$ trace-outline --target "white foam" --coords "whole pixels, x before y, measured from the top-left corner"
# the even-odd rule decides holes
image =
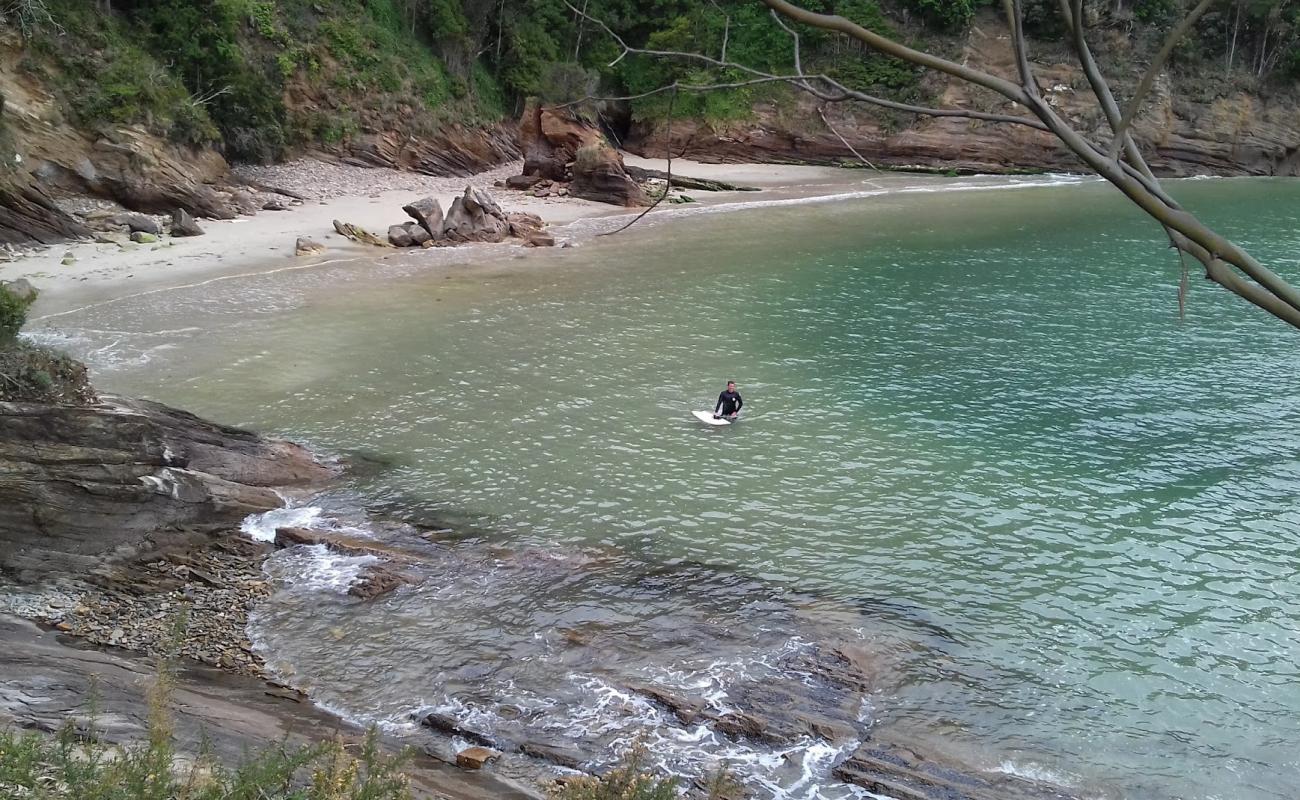
[[[374,555],[351,556],[332,552],[323,544],[305,546],[286,553],[276,566],[280,578],[297,590],[325,590],[342,594],[347,592],[360,575],[363,568],[380,560]]]
[[[280,527],[312,527],[322,514],[322,509],[315,506],[305,506],[303,507],[287,507],[276,509],[260,514],[249,515],[241,524],[240,531],[256,541],[274,542],[276,529]]]
[[[1010,760],[1003,760],[995,771],[1004,774],[1032,781],[1069,788],[1073,783],[1068,777],[1054,770],[1032,763],[1025,763],[1019,764]]]

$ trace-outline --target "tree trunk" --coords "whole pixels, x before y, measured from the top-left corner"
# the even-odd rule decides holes
[[[1240,1],[1236,5],[1236,13],[1232,36],[1228,53],[1226,70],[1225,74],[1230,73],[1233,67],[1239,31],[1240,30],[1241,16],[1242,11]]]

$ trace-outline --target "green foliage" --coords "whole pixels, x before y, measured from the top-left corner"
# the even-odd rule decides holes
[[[581,100],[590,96],[596,90],[600,76],[593,70],[589,70],[576,62],[556,62],[543,67],[539,96],[545,104],[562,104]]]
[[[340,739],[294,748],[276,746],[248,755],[236,766],[221,765],[205,752],[193,761],[180,760],[173,744],[167,708],[173,685],[171,669],[164,662],[149,692],[149,723],[145,741],[115,749],[98,738],[93,726],[88,737],[69,723],[55,737],[0,729],[0,796],[47,800],[292,800],[408,800],[411,796],[402,766],[407,756],[390,757],[383,752],[375,729],[369,731],[360,746],[348,746]]]
[[[13,342],[17,337],[22,327],[26,324],[28,311],[35,299],[35,295],[22,295],[10,290],[5,284],[0,284],[0,346]]]
[[[90,384],[85,366],[65,354],[20,340],[14,340],[0,346],[0,401],[13,402],[41,402],[79,405],[96,401],[96,394]]]
[[[220,135],[204,107],[194,101],[182,80],[134,39],[131,28],[118,17],[101,17],[90,4],[74,0],[47,0],[52,23],[39,29],[33,36],[23,66],[46,80],[58,92],[73,120],[92,129],[107,124],[141,124],[155,133],[186,144],[203,145],[215,141]]]
[[[974,14],[973,0],[906,0],[906,5],[915,11],[930,25],[941,30],[956,31],[965,28],[970,22]]]
[[[20,734],[10,730],[0,731],[0,792],[6,797],[24,797],[33,800],[305,800],[405,800],[411,796],[401,766],[403,759],[388,757],[381,751],[375,731],[369,732],[359,748],[349,748],[340,740],[297,748],[274,747],[253,755],[232,768],[217,763],[205,755],[187,767],[180,767],[168,731],[152,720],[148,740],[117,751],[95,737],[84,738],[69,724],[54,739],[38,733]]]
[[[1133,13],[1136,19],[1147,24],[1163,23],[1171,19],[1179,11],[1175,0],[1137,0],[1133,6]]]
[[[551,793],[551,800],[677,800],[677,779],[655,776],[646,770],[646,750],[639,746],[633,749],[623,763],[601,776],[580,776],[556,787]]]

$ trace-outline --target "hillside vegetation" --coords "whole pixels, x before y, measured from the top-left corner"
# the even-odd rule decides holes
[[[19,69],[55,90],[70,122],[88,130],[104,124],[139,124],[178,143],[217,147],[233,160],[270,161],[298,148],[343,143],[363,129],[394,129],[421,136],[454,121],[474,126],[514,114],[529,94],[560,102],[595,92],[613,97],[641,93],[675,80],[709,82],[730,77],[685,64],[629,57],[610,67],[619,51],[608,36],[557,0],[0,0],[0,18],[26,41]],[[1176,54],[1172,68],[1196,77],[1199,87],[1266,89],[1300,80],[1300,0],[1225,0],[1206,16]],[[755,0],[576,0],[592,16],[606,21],[635,45],[719,54],[725,38],[731,59],[775,70],[791,67],[790,41]],[[805,5],[838,13],[912,43],[951,54],[989,0],[810,0]],[[927,85],[915,69],[821,32],[805,31],[805,63],[854,86],[901,100],[924,100]],[[1125,61],[1135,48],[1153,49],[1188,0],[1086,0],[1095,39],[1109,43],[1115,61]],[[678,98],[675,114],[712,120],[744,118],[756,102],[789,96],[785,87],[769,86]],[[1062,36],[1056,0],[1026,0],[1027,27],[1047,49]],[[638,119],[656,118],[668,112],[666,95],[635,100],[626,108]]]

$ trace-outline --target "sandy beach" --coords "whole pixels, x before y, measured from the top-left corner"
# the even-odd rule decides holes
[[[229,277],[288,269],[309,268],[340,261],[411,256],[412,250],[386,250],[350,241],[334,232],[333,220],[353,223],[382,236],[390,225],[407,221],[401,206],[419,197],[434,196],[446,209],[468,184],[490,191],[505,210],[540,215],[563,244],[574,237],[561,228],[575,221],[640,213],[641,209],[628,209],[565,196],[540,198],[493,185],[519,170],[519,164],[511,164],[467,178],[440,178],[386,170],[349,167],[309,161],[271,167],[254,174],[270,185],[288,189],[307,198],[282,211],[265,211],[231,220],[199,220],[205,235],[191,238],[161,237],[160,243],[123,245],[88,241],[51,246],[0,265],[0,280],[28,279],[43,292],[33,312],[33,320],[126,296]],[[784,165],[713,164],[674,160],[674,173],[758,188],[761,192],[689,192],[691,199],[699,206],[848,193],[875,186],[901,186],[931,178],[857,170]],[[296,257],[294,251],[297,237],[308,237],[328,248],[322,256]],[[627,163],[650,169],[666,170],[665,161],[628,156]],[[476,245],[456,249],[468,260],[474,257]],[[662,204],[653,214],[681,207]],[[441,252],[439,263],[446,263],[446,251]]]

